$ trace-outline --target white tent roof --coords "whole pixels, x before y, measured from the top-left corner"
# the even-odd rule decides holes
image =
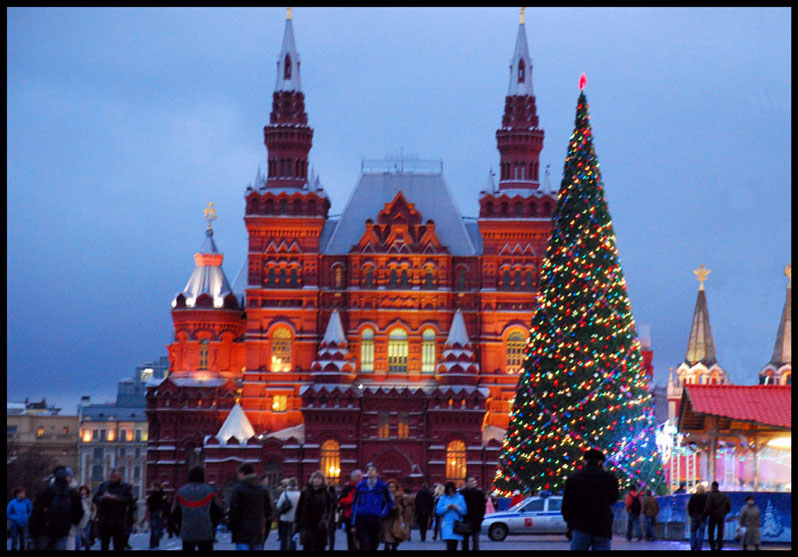
[[[255,431],[240,405],[236,403],[229,414],[216,436],[221,443],[226,444],[231,437],[235,436],[238,441],[242,443],[255,436]]]

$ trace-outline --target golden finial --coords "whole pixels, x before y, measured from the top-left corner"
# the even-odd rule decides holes
[[[704,290],[704,283],[708,275],[711,272],[708,268],[707,270],[703,264],[699,266],[699,268],[693,271],[693,272],[699,280],[700,284],[699,290]]]
[[[292,18],[292,9],[291,7],[287,7],[286,16],[286,20],[291,20]]]
[[[208,207],[204,210],[205,218],[208,223],[208,229],[211,230],[211,222],[216,219],[216,212],[212,202],[209,202]]]
[[[521,7],[520,10],[520,24],[525,24],[525,7]]]
[[[791,263],[788,263],[786,267],[784,269],[784,273],[788,278],[788,288],[792,289],[791,288]]]

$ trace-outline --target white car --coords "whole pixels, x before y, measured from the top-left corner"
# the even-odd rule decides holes
[[[486,515],[482,523],[481,532],[487,534],[491,540],[498,541],[504,540],[508,534],[559,534],[566,535],[570,540],[570,534],[561,513],[562,497],[542,494],[540,496],[530,497],[507,510]]]

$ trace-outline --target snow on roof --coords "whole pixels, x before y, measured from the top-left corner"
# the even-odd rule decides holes
[[[297,439],[300,443],[304,443],[305,431],[305,427],[303,423],[298,425],[273,432],[265,436],[265,438],[276,438],[284,441],[292,438]]]
[[[462,313],[460,309],[457,309],[453,318],[450,330],[446,342],[447,345],[452,346],[458,344],[463,347],[469,345],[470,341]]]
[[[338,345],[346,343],[346,338],[338,311],[335,309],[330,316],[322,342],[328,344],[334,343]]]
[[[222,444],[226,444],[230,438],[234,436],[239,442],[243,443],[255,435],[255,431],[245,413],[240,405],[236,403],[231,410],[222,426],[216,436]]]

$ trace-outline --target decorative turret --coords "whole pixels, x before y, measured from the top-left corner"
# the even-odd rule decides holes
[[[441,361],[438,367],[436,378],[439,382],[446,384],[475,384],[479,373],[479,366],[470,340],[462,313],[459,308],[454,315],[449,333],[444,345]]]
[[[348,345],[338,310],[334,310],[330,316],[324,336],[320,344],[316,359],[311,365],[311,374],[315,381],[325,383],[334,383],[354,380],[355,366],[355,361],[349,352]]]
[[[300,60],[295,44],[290,7],[286,17],[282,47],[277,63],[277,77],[269,125],[264,127],[264,138],[268,153],[267,188],[303,188],[308,182],[308,155],[312,145],[313,131],[308,125],[300,79]]]
[[[498,148],[501,154],[499,190],[514,189],[538,189],[540,185],[539,176],[539,156],[543,147],[544,131],[540,129],[532,83],[532,63],[527,44],[523,7],[514,50],[510,65],[510,80],[501,127],[496,133]]]
[[[785,302],[778,328],[776,340],[771,360],[759,373],[759,384],[772,384],[791,385],[791,263],[784,268],[784,273],[788,278]]]

